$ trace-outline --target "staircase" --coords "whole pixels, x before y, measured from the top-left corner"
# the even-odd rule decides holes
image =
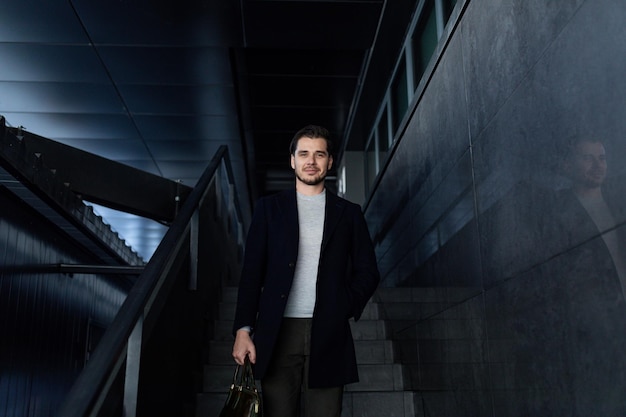
[[[414,393],[404,391],[402,364],[394,362],[394,349],[393,342],[387,339],[387,326],[381,318],[376,294],[366,307],[359,321],[351,323],[357,357],[360,381],[354,384],[347,385],[344,392],[342,417],[414,417]]]
[[[351,323],[359,368],[360,382],[347,385],[344,393],[342,417],[404,417],[415,416],[414,405],[414,393],[404,391],[402,365],[394,362],[394,349],[391,341],[386,339],[386,326],[384,321],[380,319],[378,297],[374,296],[367,306],[360,320]],[[195,417],[217,417],[226,399],[227,390],[231,383],[235,365],[231,355],[233,339],[231,332],[235,309],[237,289],[230,287],[224,289],[220,307],[219,320],[215,325],[215,334],[209,345],[207,362],[204,366],[202,392],[197,394]]]

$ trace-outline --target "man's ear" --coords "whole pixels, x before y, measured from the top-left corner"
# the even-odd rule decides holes
[[[292,169],[296,170],[295,169],[295,158],[293,154],[292,154],[290,158],[290,162]]]
[[[329,171],[332,167],[333,162],[333,158],[331,154],[329,157],[328,169]]]

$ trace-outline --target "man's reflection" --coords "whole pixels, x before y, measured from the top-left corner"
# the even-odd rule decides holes
[[[588,138],[575,138],[567,144],[562,162],[563,173],[572,181],[570,187],[557,193],[557,205],[552,218],[561,231],[554,235],[560,242],[560,250],[551,270],[560,280],[560,297],[551,299],[552,303],[560,305],[564,314],[559,323],[552,323],[566,328],[566,334],[559,348],[565,360],[566,367],[559,377],[569,382],[572,395],[571,399],[575,415],[623,415],[626,411],[626,379],[624,347],[626,343],[626,306],[624,302],[625,270],[620,225],[623,221],[623,195],[615,191],[607,176],[607,154],[602,141]]]
[[[594,224],[596,229],[589,227],[585,229],[584,212],[569,212],[572,217],[580,217],[579,221],[571,224],[583,229],[578,236],[579,239],[585,239],[600,232],[613,262],[618,277],[621,285],[622,295],[626,286],[626,268],[622,243],[617,229],[618,221],[617,217],[621,211],[620,202],[610,195],[604,196],[603,188],[607,175],[607,160],[605,148],[602,142],[598,140],[583,138],[573,139],[568,145],[567,153],[563,163],[563,171],[572,182],[571,191]],[[563,192],[562,198],[569,207],[563,206],[571,211],[575,202],[567,204],[568,192]],[[569,242],[576,244],[580,242]]]
[[[495,393],[494,398],[501,409],[498,415],[513,416],[543,415],[558,416],[609,416],[626,415],[626,304],[624,300],[624,261],[620,247],[625,214],[623,203],[626,193],[615,191],[626,184],[616,184],[612,170],[608,176],[607,153],[601,141],[584,138],[568,142],[552,160],[558,160],[562,173],[570,180],[567,188],[557,190],[522,181],[482,216],[481,221],[486,276],[493,289],[487,292],[487,317],[491,318],[489,333],[496,353],[503,359],[492,364],[494,370],[503,369],[503,375],[512,375],[512,383],[504,376],[500,384],[514,389]],[[530,161],[526,167],[528,178],[542,172]],[[558,184],[563,178],[546,179],[545,184]]]

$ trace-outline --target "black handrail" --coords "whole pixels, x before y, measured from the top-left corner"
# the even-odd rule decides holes
[[[138,322],[147,314],[146,307],[161,288],[167,288],[167,285],[159,285],[160,280],[166,272],[167,266],[176,255],[179,248],[186,242],[185,238],[190,226],[191,219],[203,198],[222,162],[226,165],[227,175],[232,176],[227,146],[221,146],[218,150],[189,196],[149,262],[126,298],[117,314],[96,348],[91,358],[73,385],[61,407],[58,415],[62,417],[83,417],[92,414],[103,391],[116,375],[125,358],[128,340]],[[235,211],[240,221],[241,212],[237,198],[235,198]]]

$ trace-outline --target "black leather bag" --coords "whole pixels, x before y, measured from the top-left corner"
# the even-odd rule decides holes
[[[237,365],[234,373],[232,385],[230,387],[227,399],[219,417],[256,417],[260,416],[260,396],[256,387],[251,365],[247,356],[243,365]]]

